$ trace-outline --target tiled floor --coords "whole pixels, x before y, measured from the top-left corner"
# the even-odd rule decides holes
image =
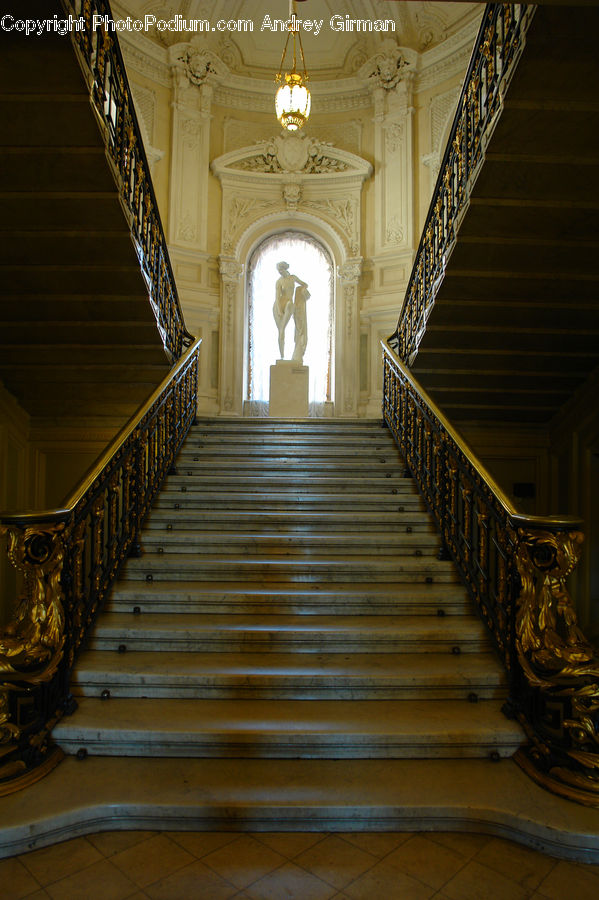
[[[207,900],[330,900],[429,900],[546,900],[595,900],[599,894],[599,867],[573,864],[542,855],[505,840],[478,835],[386,833],[317,834],[307,833],[247,834],[194,832],[107,832],[79,838],[0,862],[0,896],[5,900],[52,898],[56,900]]]

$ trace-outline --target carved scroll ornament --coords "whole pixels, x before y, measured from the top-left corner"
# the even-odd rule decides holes
[[[8,682],[0,686],[0,745],[19,737],[20,729],[10,722],[9,699],[10,692],[16,689],[11,683],[16,681],[32,685],[39,684],[52,678],[62,658],[65,638],[65,624],[61,576],[64,559],[64,544],[62,538],[65,524],[35,525],[30,527],[6,526],[1,529],[8,536],[8,557],[15,569],[23,575],[24,591],[12,621],[0,636],[0,677]]]
[[[584,536],[579,532],[521,531],[516,560],[521,585],[516,622],[516,650],[521,667],[529,686],[540,693],[541,702],[538,706],[547,721],[551,710],[556,717],[550,727],[558,736],[549,735],[546,741],[536,739],[527,754],[537,769],[537,779],[555,792],[589,805],[599,805],[599,658],[579,628],[576,613],[564,582],[578,564]],[[546,777],[539,773],[539,768],[547,768]],[[536,731],[544,736],[542,724]]]

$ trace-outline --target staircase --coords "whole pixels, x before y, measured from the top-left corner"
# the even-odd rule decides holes
[[[0,144],[0,380],[41,430],[52,427],[61,440],[68,429],[79,428],[84,415],[87,429],[104,427],[111,438],[163,379],[170,366],[148,297],[149,288],[140,268],[140,250],[133,243],[120,180],[114,164],[107,155],[106,138],[90,99],[90,88],[69,38],[50,33],[41,42],[16,31],[3,35],[0,56],[0,108],[3,122]],[[27,15],[43,19],[65,15],[59,2],[29,2]],[[17,19],[23,16],[22,4],[14,2],[11,9]]]
[[[377,422],[237,420],[206,420],[193,427],[149,517],[142,535],[143,556],[129,560],[76,670],[73,690],[80,708],[53,731],[56,742],[70,755],[335,759],[500,758],[510,756],[522,741],[520,729],[500,713],[506,694],[505,676],[450,562],[438,560],[439,540],[389,433]]]
[[[599,7],[539,5],[527,33],[525,50],[508,88],[501,114],[484,143],[484,162],[472,187],[434,304],[427,316],[426,327],[411,372],[453,423],[490,423],[501,429],[520,424],[546,426],[599,366],[599,170],[597,85],[599,73],[595,35],[599,26]]]

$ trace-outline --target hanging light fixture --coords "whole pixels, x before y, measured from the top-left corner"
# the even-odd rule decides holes
[[[310,92],[307,86],[308,77],[301,39],[301,26],[297,24],[298,20],[295,14],[295,6],[293,0],[289,0],[289,18],[288,33],[279,69],[275,81],[279,86],[275,95],[275,105],[276,115],[283,128],[292,132],[301,128],[310,116],[311,100]],[[293,58],[291,72],[282,73],[291,36],[293,40]],[[296,71],[296,37],[299,44],[300,57],[303,70],[301,74]]]

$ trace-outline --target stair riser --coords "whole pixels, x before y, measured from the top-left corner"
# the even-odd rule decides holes
[[[358,519],[361,512],[380,512],[384,510],[391,513],[417,511],[424,512],[424,503],[417,497],[390,493],[380,496],[350,494],[325,496],[295,495],[284,498],[279,494],[264,494],[259,501],[254,497],[241,494],[226,494],[210,491],[190,493],[180,492],[162,492],[154,504],[154,509],[165,510],[180,510],[227,511],[248,512],[255,513],[258,501],[264,513],[285,511],[291,517],[297,512],[321,511],[328,508],[331,512],[352,510]]]
[[[374,573],[350,571],[348,565],[342,571],[296,572],[273,572],[268,567],[251,569],[233,565],[229,567],[225,565],[219,568],[208,567],[204,568],[193,568],[186,566],[184,571],[175,572],[169,569],[159,571],[152,567],[147,569],[147,573],[152,575],[152,581],[158,584],[161,580],[170,582],[194,580],[202,582],[216,580],[223,581],[228,577],[232,580],[243,578],[248,582],[256,582],[267,583],[278,582],[283,578],[291,584],[323,583],[328,584],[339,583],[343,584],[354,583],[366,584],[385,583],[392,579],[394,583],[413,584],[426,584],[428,578],[432,578],[436,584],[458,584],[457,576],[450,571],[444,572],[407,570],[393,573],[385,572]],[[147,581],[146,572],[134,572],[126,571],[123,581]]]
[[[370,539],[365,536],[361,539],[361,544],[323,539],[322,543],[296,540],[282,537],[270,540],[237,540],[229,535],[204,535],[192,534],[180,536],[175,532],[165,532],[156,536],[146,533],[143,538],[143,550],[148,553],[178,554],[213,555],[224,547],[229,554],[271,555],[302,559],[307,565],[313,556],[328,556],[332,554],[362,556],[364,552],[384,556],[396,556],[407,557],[422,556],[427,558],[436,556],[440,548],[440,542],[438,536],[420,536],[419,540],[407,544],[405,535],[397,537],[393,542]]]
[[[413,741],[396,742],[392,739],[366,738],[362,735],[349,735],[331,740],[323,738],[307,740],[301,735],[295,742],[287,737],[283,740],[272,735],[265,735],[262,740],[240,740],[238,735],[228,741],[225,736],[215,735],[212,739],[190,740],[187,736],[176,742],[166,734],[148,740],[146,736],[133,736],[127,741],[97,732],[69,737],[60,734],[56,742],[66,754],[75,755],[83,746],[89,755],[106,756],[126,756],[216,758],[325,759],[478,759],[484,759],[496,754],[503,758],[510,758],[518,748],[519,742],[488,744],[478,739],[470,743],[446,743],[422,740],[422,736],[414,736]]]
[[[107,612],[131,613],[135,607],[139,607],[141,614],[146,613],[174,614],[179,613],[216,614],[220,613],[243,614],[299,614],[312,615],[342,613],[346,614],[387,616],[392,615],[424,615],[437,616],[440,609],[445,616],[464,615],[470,612],[470,602],[464,599],[453,601],[442,600],[435,603],[427,603],[404,600],[366,603],[357,601],[353,603],[341,598],[335,602],[316,599],[299,603],[279,601],[268,602],[243,599],[209,600],[180,597],[180,595],[151,598],[147,597],[147,592],[140,591],[138,595],[122,597],[113,597],[103,609]]]
[[[490,685],[486,684],[414,685],[366,684],[355,681],[340,680],[327,684],[293,682],[255,683],[250,676],[216,682],[204,681],[198,677],[193,683],[176,684],[171,677],[169,683],[143,683],[121,684],[107,678],[98,684],[85,682],[85,673],[81,672],[72,687],[73,696],[97,697],[108,688],[112,699],[125,698],[221,699],[266,699],[315,700],[331,699],[396,700],[467,700],[470,693],[476,693],[480,700],[505,698],[505,684]]]
[[[260,492],[264,491],[281,495],[316,497],[326,494],[350,493],[361,494],[379,493],[384,495],[393,492],[399,496],[418,497],[412,486],[398,479],[387,478],[369,479],[322,479],[297,477],[294,481],[283,477],[278,481],[273,478],[261,478],[251,475],[244,477],[217,477],[205,475],[191,478],[174,476],[168,478],[163,489],[165,497],[182,493],[193,494],[208,490],[212,492],[221,491],[228,493],[247,493],[249,489]]]
[[[89,645],[90,650],[118,651],[119,646],[126,646],[127,652],[140,651],[167,652],[241,652],[348,653],[422,653],[452,654],[457,647],[461,654],[493,652],[490,643],[484,636],[474,639],[455,638],[446,640],[432,639],[420,639],[405,640],[400,637],[385,639],[358,639],[341,635],[328,637],[323,636],[320,640],[295,637],[287,639],[259,639],[250,637],[226,636],[220,634],[203,638],[184,638],[166,635],[160,638],[128,636],[124,634],[105,635],[99,634],[92,639]]]
[[[187,515],[182,510],[178,510],[176,515],[165,510],[154,510],[144,524],[144,532],[171,531],[175,535],[183,531],[216,532],[226,537],[233,531],[250,531],[258,535],[274,531],[283,534],[310,534],[324,526],[320,517],[298,522],[296,513],[293,518],[286,516],[276,517],[231,511],[228,515],[219,511],[210,512],[198,511],[195,516]],[[385,531],[386,536],[412,534],[437,535],[432,524],[414,515],[395,513],[390,513],[386,520],[365,521],[357,514],[351,523],[333,519],[326,526],[328,535],[338,537],[348,534],[353,536],[357,533],[364,535]],[[144,544],[147,539],[144,535]]]

